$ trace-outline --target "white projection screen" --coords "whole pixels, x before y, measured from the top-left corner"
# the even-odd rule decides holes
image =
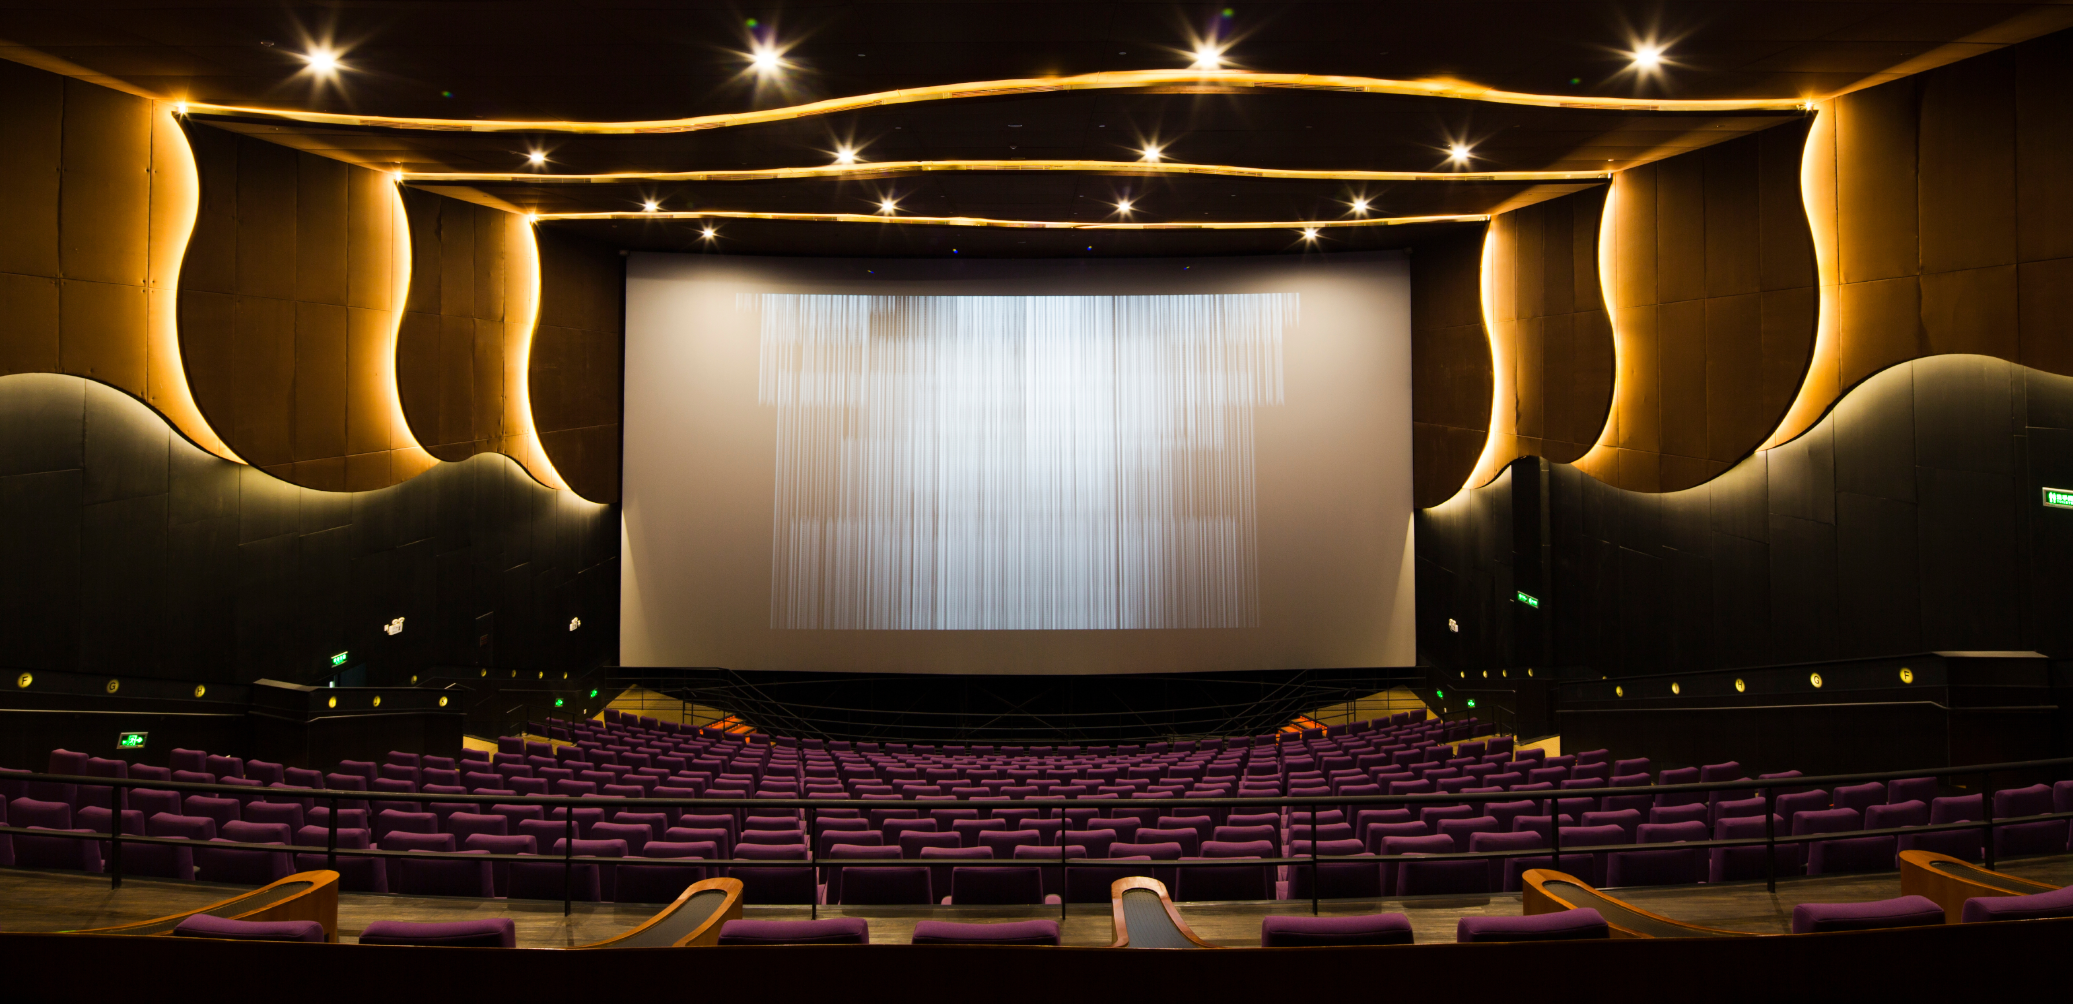
[[[847,260],[636,254],[628,262],[621,655],[624,666],[935,673],[1105,673],[1408,666],[1414,663],[1409,298],[1407,263],[1396,253],[1175,260]]]

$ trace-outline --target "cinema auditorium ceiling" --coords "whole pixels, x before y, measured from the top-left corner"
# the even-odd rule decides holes
[[[15,4],[0,12],[0,51],[12,59],[146,96],[188,103],[193,119],[404,177],[411,185],[513,211],[629,249],[777,254],[1059,256],[1263,253],[1311,243],[1336,251],[1407,246],[1444,221],[1488,216],[1574,192],[1617,172],[1751,133],[1805,113],[1797,106],[1919,72],[2072,25],[2073,10],[2056,4],[1682,3],[1646,8],[1600,3],[861,3],[833,4],[617,3]],[[994,222],[976,226],[884,225],[882,217]]]

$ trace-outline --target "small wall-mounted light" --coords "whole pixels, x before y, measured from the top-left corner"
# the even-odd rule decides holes
[[[382,696],[377,695],[372,698],[371,706],[378,708],[382,702]]]
[[[1670,686],[1671,694],[1676,695],[1681,694],[1681,685],[1677,682],[1673,682]]]
[[[572,617],[568,625],[568,631],[573,632],[580,628],[582,624],[580,617]]]
[[[327,707],[334,709],[337,707],[338,699],[336,696],[332,696],[327,699]]]
[[[418,684],[419,680],[419,675],[413,674],[410,679],[410,683],[414,685]]]
[[[480,676],[486,678],[488,675],[488,670],[489,669],[485,668],[480,671]]]
[[[1822,687],[1824,682],[1819,672],[1810,673],[1810,682],[1813,687],[1817,689]]]
[[[599,691],[597,689],[593,689],[589,691],[589,697],[594,698],[598,696]]]
[[[442,708],[448,706],[450,697],[443,695],[438,698],[437,705]]]
[[[1615,686],[1615,693],[1616,697],[1624,697],[1624,691],[1623,686]]]
[[[564,699],[556,698],[553,705],[559,709],[565,705]]]
[[[537,679],[544,680],[544,671],[537,671]]]
[[[1737,693],[1743,693],[1746,689],[1746,684],[1744,680],[1738,677],[1734,682],[1734,687]]]
[[[399,616],[384,624],[383,629],[384,633],[390,636],[399,635],[404,629],[405,617]]]
[[[111,694],[117,693],[121,685],[119,679],[111,679],[106,682],[105,687],[106,693]]]
[[[174,114],[178,116],[185,116],[188,111],[188,105],[184,102],[175,103],[174,110]]]
[[[206,686],[198,683],[193,689],[193,696],[196,698],[202,698],[206,693]]]
[[[1487,669],[1480,672],[1483,679],[1488,679],[1488,673]]]
[[[1914,680],[1914,675],[1910,667],[1902,667],[1899,671],[1900,678],[1903,684],[1911,684]]]
[[[560,677],[565,680],[569,678],[569,673],[565,670]]]
[[[1449,618],[1447,622],[1448,629],[1450,633],[1459,633],[1460,628],[1457,620],[1453,618]]]

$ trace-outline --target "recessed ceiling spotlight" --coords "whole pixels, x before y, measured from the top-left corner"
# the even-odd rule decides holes
[[[751,55],[752,67],[759,73],[770,73],[780,70],[783,65],[779,53],[775,48],[768,45],[757,45]]]
[[[1132,209],[1132,200],[1126,197],[1119,200],[1115,205],[1118,212],[1124,214],[1130,213]]]
[[[336,73],[341,67],[338,52],[326,47],[318,47],[303,55],[309,69],[312,73],[322,76],[326,76]]]
[[[527,160],[530,165],[537,166],[545,165],[547,159],[546,155],[543,151],[535,150],[528,153]]]
[[[836,163],[841,164],[852,164],[856,162],[856,153],[852,148],[844,147],[837,150],[835,156]]]
[[[1318,230],[1313,227],[1303,229],[1302,234],[1304,239],[1310,241],[1315,241],[1318,236]]]
[[[1455,142],[1449,147],[1449,159],[1456,163],[1463,164],[1467,163],[1470,157],[1470,148],[1464,143]]]
[[[1369,201],[1363,197],[1354,199],[1351,205],[1352,211],[1357,215],[1365,215],[1369,207]]]
[[[716,229],[710,226],[702,228],[701,234],[704,239],[713,239],[716,235]],[[572,626],[571,630],[575,630]]]
[[[1222,57],[1223,48],[1216,45],[1212,42],[1199,42],[1193,53],[1192,69],[1205,70],[1216,70],[1222,67]]]
[[[879,206],[879,212],[886,214],[890,214],[895,212],[897,207],[896,200],[890,197],[882,197]]]
[[[1661,45],[1654,43],[1640,43],[1633,52],[1633,64],[1636,68],[1646,71],[1660,68],[1664,59],[1664,49]]]
[[[659,202],[652,200],[643,202],[643,211],[652,213],[658,211],[659,207]]]
[[[1147,144],[1141,151],[1142,159],[1147,162],[1156,163],[1161,160],[1162,150],[1160,146]]]

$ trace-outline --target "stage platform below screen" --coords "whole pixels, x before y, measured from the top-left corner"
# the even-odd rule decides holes
[[[126,877],[121,890],[110,890],[106,877],[63,872],[0,869],[0,932],[54,932],[140,921],[215,902],[238,891],[234,886]],[[578,903],[566,918],[559,902],[410,896],[343,892],[339,894],[339,939],[350,944],[367,924],[380,920],[431,922],[509,917],[515,921],[519,948],[552,949],[590,943],[630,929],[654,914],[659,905]],[[1615,895],[1637,906],[1689,923],[1759,933],[1787,934],[1795,904],[1883,900],[1901,895],[1899,872],[1782,879],[1774,896],[1759,882],[1619,889]],[[1453,943],[1458,919],[1473,916],[1518,916],[1523,912],[1519,893],[1321,901],[1320,914],[1339,916],[1401,911],[1409,916],[1418,943]],[[906,944],[920,919],[984,922],[1060,917],[1056,904],[1046,907],[820,907],[819,917],[861,916],[869,922],[873,944]],[[1178,903],[1191,928],[1204,939],[1223,947],[1257,947],[1262,918],[1275,915],[1309,915],[1309,901]],[[1110,907],[1105,904],[1073,904],[1060,931],[1067,946],[1103,947],[1111,941]],[[2062,855],[2000,862],[1997,870],[2053,885],[2073,884],[2073,856]],[[766,920],[807,919],[807,906],[744,906],[743,918]]]

